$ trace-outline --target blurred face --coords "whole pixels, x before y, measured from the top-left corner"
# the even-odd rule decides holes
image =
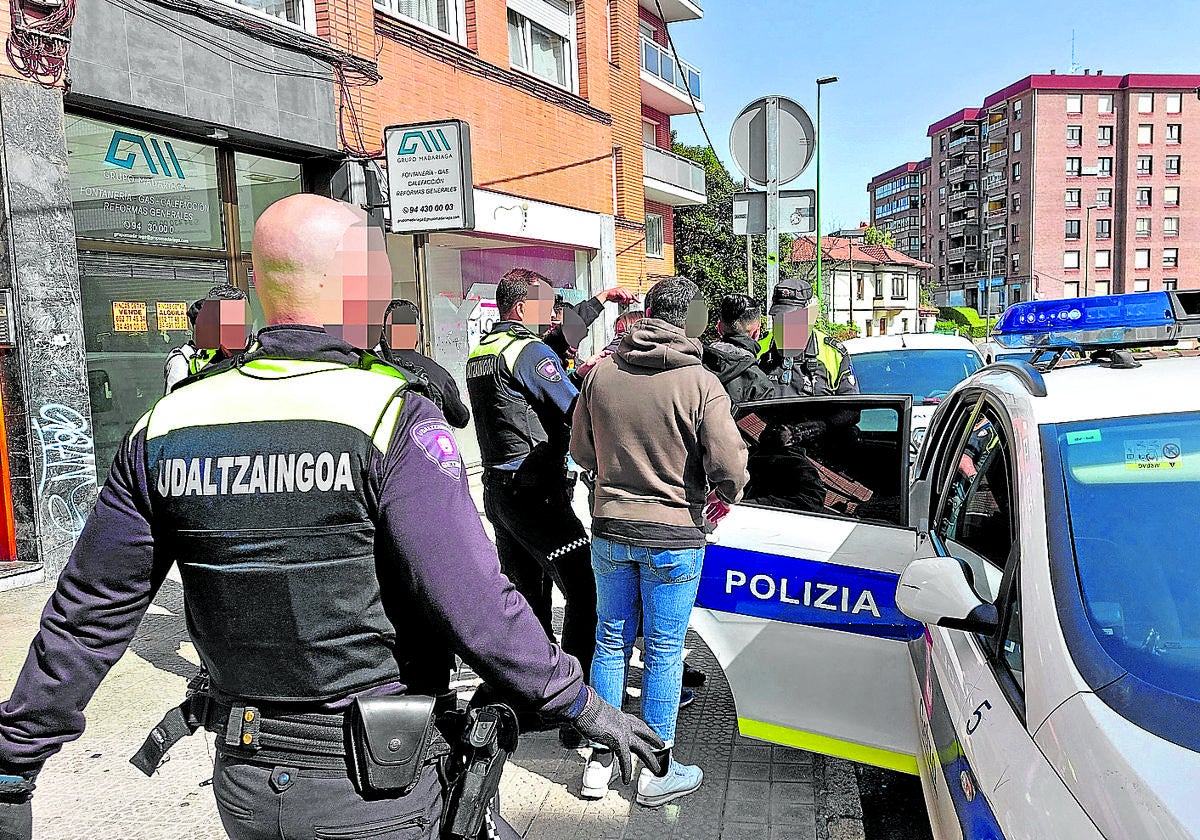
[[[363,221],[350,227],[343,237],[323,286],[320,304],[322,323],[327,332],[353,346],[361,348],[371,347],[382,326],[384,313],[392,298],[392,275],[381,229],[367,225],[364,217]],[[404,347],[397,341],[393,346]]]
[[[554,322],[554,302],[555,294],[553,288],[540,282],[530,285],[526,299],[516,304],[514,311],[517,319],[532,331],[539,335],[548,330]]]
[[[389,343],[392,348],[398,350],[416,350],[418,346],[419,334],[416,313],[406,307],[402,307],[393,312],[392,321],[389,327]]]
[[[228,350],[240,350],[246,347],[248,332],[248,324],[246,300],[206,300],[198,313],[195,326],[195,343],[198,348],[206,350],[214,350],[221,348]]]
[[[706,300],[702,297],[698,297],[689,302],[686,315],[685,326],[685,332],[688,337],[695,338],[703,334],[708,325],[709,312]]]
[[[773,317],[773,335],[776,346],[787,355],[801,352],[807,347],[811,333],[811,325],[816,319],[817,307],[814,300],[808,307],[790,309]]]

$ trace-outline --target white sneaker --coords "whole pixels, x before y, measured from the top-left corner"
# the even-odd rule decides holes
[[[603,799],[609,791],[609,786],[614,774],[615,766],[614,756],[610,750],[594,749],[583,773],[581,794],[582,798],[592,800]]]
[[[658,807],[695,791],[702,785],[703,773],[699,766],[685,765],[672,761],[667,774],[659,779],[649,769],[643,768],[638,780],[637,804],[647,807]]]

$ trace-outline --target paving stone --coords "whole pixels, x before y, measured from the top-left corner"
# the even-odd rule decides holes
[[[730,764],[729,779],[734,780],[749,779],[747,780],[764,780],[770,777],[771,764],[766,761],[735,761]]]

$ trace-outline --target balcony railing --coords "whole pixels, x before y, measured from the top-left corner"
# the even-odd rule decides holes
[[[952,220],[947,223],[947,228],[951,230],[956,230],[971,225],[979,225],[979,220],[975,217],[970,217],[956,220]]]
[[[978,170],[979,164],[977,159],[971,159],[950,167],[947,174],[951,181],[957,181],[967,174]]]
[[[1006,188],[1008,182],[1006,177],[1002,175],[995,175],[985,178],[983,182],[985,190],[989,192]]]
[[[685,63],[677,65],[670,51],[650,39],[643,36],[641,40],[642,66],[643,70],[678,90],[686,97],[689,92],[698,103],[701,99],[701,74],[699,70]]]
[[[643,146],[644,177],[667,185],[683,192],[693,194],[689,198],[702,197],[706,195],[705,169],[700,164],[664,149],[652,146]],[[673,200],[665,202],[679,207],[679,202]],[[690,200],[685,204],[692,204],[696,201]]]
[[[1008,124],[1007,118],[995,122],[989,123],[987,129],[987,136],[990,138],[994,136],[998,136],[1006,132]]]
[[[949,196],[949,207],[955,207],[960,206],[966,203],[970,200],[977,200],[980,193],[976,190],[961,190],[959,191],[951,192]]]
[[[968,134],[951,141],[948,145],[948,149],[955,149],[971,142],[978,142],[978,136],[973,134]]]
[[[1008,154],[1008,149],[1005,147],[998,150],[987,153],[985,157],[985,162],[989,165],[1002,160],[1006,158]]]

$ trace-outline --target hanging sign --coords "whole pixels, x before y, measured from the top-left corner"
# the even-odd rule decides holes
[[[384,132],[388,178],[391,232],[408,234],[475,229],[470,126],[462,119],[387,127]]]
[[[184,302],[164,302],[158,301],[156,305],[156,316],[159,331],[187,331],[190,327],[187,317],[187,310],[188,304]]]

